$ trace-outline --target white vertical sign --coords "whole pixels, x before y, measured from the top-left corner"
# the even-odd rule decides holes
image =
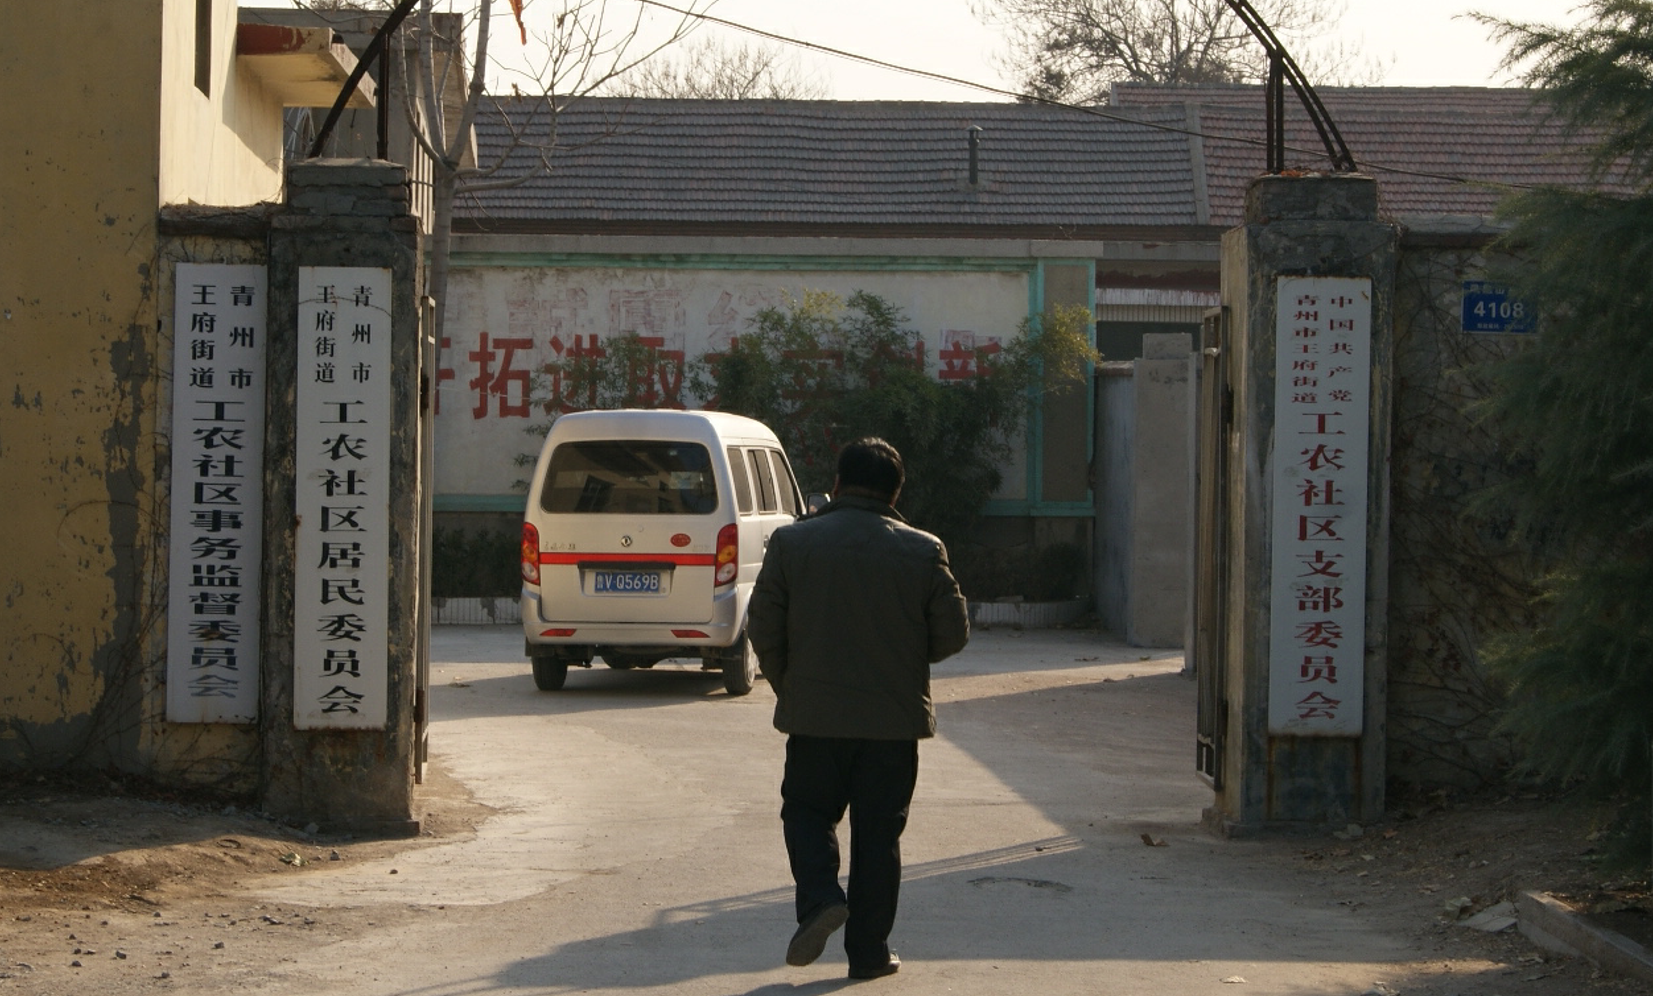
[[[294,723],[297,728],[382,728],[386,722],[388,688],[389,488],[392,393],[391,346],[391,272],[382,268],[300,267],[297,337]]]
[[[266,272],[262,265],[178,263],[175,271],[170,536],[166,716],[170,722],[249,723],[257,719],[265,380]]]
[[[1277,735],[1359,736],[1363,726],[1364,637],[1372,310],[1371,283],[1367,278],[1281,277],[1277,283],[1275,424],[1272,485],[1272,555],[1269,732]]]

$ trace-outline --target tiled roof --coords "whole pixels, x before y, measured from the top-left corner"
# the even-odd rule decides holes
[[[1014,103],[654,100],[597,98],[579,100],[558,116],[552,170],[519,186],[483,192],[457,205],[457,227],[465,231],[632,232],[679,230],[830,232],[834,230],[1098,237],[1146,229],[1230,227],[1241,222],[1245,188],[1265,168],[1263,92],[1259,86],[1125,86],[1115,88],[1113,105],[1092,111]],[[1511,184],[1576,183],[1586,174],[1586,159],[1526,90],[1489,88],[1379,88],[1325,88],[1318,93],[1363,171],[1378,177],[1381,207],[1390,218],[1490,215]],[[513,152],[504,173],[525,172],[545,141],[546,120],[527,99],[507,99],[504,111],[487,110],[478,119],[479,162],[488,163],[510,146],[511,127],[527,127],[528,143]],[[1293,94],[1286,94],[1287,164],[1312,170],[1328,166],[1323,146]],[[969,131],[980,127],[978,183],[969,183]]]
[[[1318,95],[1362,172],[1377,177],[1381,209],[1392,218],[1439,215],[1488,216],[1513,186],[1579,183],[1587,172],[1587,159],[1559,122],[1551,119],[1537,92],[1518,88],[1317,88]],[[1160,86],[1120,85],[1113,90],[1114,109],[1127,113],[1193,105],[1200,125],[1213,223],[1228,226],[1241,222],[1245,187],[1264,167],[1264,100],[1262,87],[1234,85]],[[1285,94],[1287,166],[1314,170],[1330,168],[1324,145],[1294,93]]]
[[[697,224],[811,226],[922,226],[949,229],[1065,229],[1116,226],[1183,226],[1195,224],[1187,136],[1065,109],[998,103],[653,100],[580,99],[558,117],[552,172],[520,186],[478,194],[460,216],[480,228],[562,230],[587,225]],[[490,162],[509,142],[508,124],[532,105],[519,100],[506,114],[487,114],[478,119],[479,162]],[[1180,106],[1141,112],[1146,121],[1182,125]],[[969,183],[969,131],[979,127],[978,184]],[[505,171],[529,162],[524,148]]]

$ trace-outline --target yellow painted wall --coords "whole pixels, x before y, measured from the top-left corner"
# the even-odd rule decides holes
[[[157,254],[157,211],[163,203],[247,204],[279,196],[279,107],[234,73],[235,0],[215,0],[213,70],[217,98],[208,100],[193,87],[195,0],[8,0],[0,17],[0,264],[0,770],[77,763],[145,769],[157,720],[150,703],[163,642],[167,510],[163,473],[170,359],[170,266]]]
[[[153,294],[157,184],[160,0],[39,2],[8,6],[0,50],[0,186],[0,503],[0,723],[0,762],[37,763],[80,749],[88,715],[101,702],[118,654],[141,648],[143,606],[153,600],[145,575],[153,569],[156,310]]]

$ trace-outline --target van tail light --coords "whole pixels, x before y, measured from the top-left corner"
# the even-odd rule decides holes
[[[540,552],[537,528],[532,524],[524,523],[522,534],[521,551],[521,573],[524,582],[536,586],[540,585]]]
[[[739,567],[738,524],[731,523],[724,526],[719,530],[716,547],[714,585],[719,587],[732,583],[737,579]]]

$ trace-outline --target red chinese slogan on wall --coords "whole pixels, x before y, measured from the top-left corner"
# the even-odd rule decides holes
[[[574,289],[546,298],[512,298],[508,303],[505,331],[476,330],[474,341],[443,337],[436,379],[436,414],[452,419],[462,411],[469,421],[526,420],[598,407],[594,379],[578,375],[583,366],[597,367],[622,339],[632,340],[630,359],[623,373],[625,394],[641,407],[684,408],[715,406],[715,399],[691,397],[686,389],[688,365],[699,358],[715,364],[742,328],[725,293],[712,313],[701,316],[694,335],[685,329],[691,324],[681,290],[610,290],[603,310],[582,291]],[[934,336],[940,346],[928,346],[922,337],[914,346],[913,361],[943,382],[969,380],[981,374],[981,361],[994,359],[1003,350],[1003,338],[966,330],[944,329]]]
[[[390,506],[390,449],[392,402],[390,270],[377,268],[301,267],[297,332],[294,629],[294,723],[297,728],[382,728],[387,717]]]
[[[1276,367],[1273,484],[1269,733],[1278,735],[1358,736],[1362,730],[1370,385],[1371,283],[1365,278],[1281,277],[1277,283]]]
[[[260,265],[179,263],[175,269],[171,506],[167,689],[167,720],[174,722],[250,723],[258,712],[265,376],[266,272]]]

